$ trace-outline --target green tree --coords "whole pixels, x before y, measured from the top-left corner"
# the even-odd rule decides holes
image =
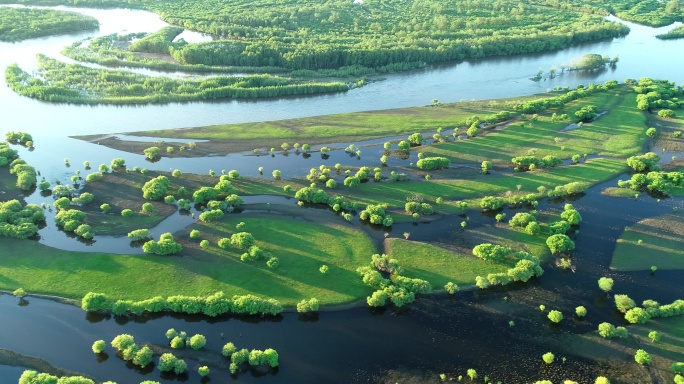
[[[206,343],[206,337],[200,334],[195,334],[197,335],[192,336],[189,341],[189,345],[192,349],[197,350],[203,348]]]
[[[160,148],[155,146],[145,149],[143,152],[146,156],[148,159],[152,160],[156,159],[160,157],[162,152]]]
[[[640,349],[636,351],[634,358],[637,363],[644,365],[650,365],[652,361],[652,359],[651,355],[642,349]]]
[[[598,285],[600,289],[607,293],[611,291],[613,287],[614,282],[612,278],[606,277],[601,277],[598,281]]]
[[[170,182],[166,176],[158,176],[145,183],[143,187],[142,186],[143,196],[145,199],[156,200],[163,198],[167,193]]]
[[[546,352],[542,357],[543,361],[547,364],[551,364],[553,363],[555,359],[555,355],[551,352]]]
[[[657,134],[657,130],[656,129],[651,127],[646,130],[646,135],[650,137],[651,138],[655,138]]]
[[[648,335],[649,339],[654,343],[660,341],[661,337],[661,335],[659,332],[655,331],[650,331]]]
[[[553,254],[563,252],[567,252],[572,250],[576,247],[574,243],[567,235],[561,234],[556,234],[551,236],[546,240],[546,244]]]
[[[627,295],[617,294],[614,297],[615,303],[617,308],[620,312],[625,313],[629,310],[637,306],[633,299],[629,298]]]
[[[208,374],[209,376],[210,371],[209,367],[205,366],[200,366],[198,369],[198,374],[202,377],[206,377]]]
[[[98,340],[94,342],[91,347],[93,352],[98,354],[103,352],[105,350],[106,346],[106,342],[103,340]]]
[[[563,320],[563,315],[560,311],[554,310],[550,310],[547,316],[549,318],[548,319],[555,323],[558,323]]]
[[[581,318],[586,316],[587,315],[587,311],[585,307],[583,306],[578,306],[575,311],[577,316]]]

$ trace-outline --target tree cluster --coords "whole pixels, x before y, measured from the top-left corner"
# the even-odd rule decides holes
[[[254,315],[258,314],[275,316],[283,311],[282,305],[277,300],[271,299],[263,299],[253,295],[234,295],[232,298],[225,296],[223,292],[218,292],[212,295],[204,297],[192,296],[172,296],[165,298],[159,296],[142,301],[112,300],[106,294],[89,292],[82,300],[81,307],[87,311],[110,311],[116,303],[119,313],[130,312],[136,314],[140,314],[146,311],[152,313],[167,311],[178,313],[196,314],[200,313],[213,317],[228,313],[235,314],[245,314]]]
[[[4,202],[0,202],[0,236],[11,237],[21,239],[26,239],[36,234],[39,230],[38,225],[45,220],[45,215],[40,206],[33,204],[28,204],[23,207],[17,199]]]

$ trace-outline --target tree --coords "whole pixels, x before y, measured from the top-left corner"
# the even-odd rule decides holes
[[[231,235],[230,244],[235,247],[242,249],[247,249],[254,245],[255,240],[251,233],[245,232],[241,232]]]
[[[209,376],[210,371],[209,367],[205,366],[200,366],[198,369],[198,374],[202,377],[206,377],[208,374]]]
[[[583,306],[578,306],[575,311],[577,316],[580,317],[584,317],[587,315],[587,311],[585,307]]]
[[[135,344],[134,337],[128,334],[121,334],[119,335],[118,335],[113,339],[111,343],[112,347],[116,348],[117,350],[122,351]]]
[[[650,137],[651,138],[655,138],[655,137],[657,134],[657,130],[655,128],[651,127],[646,130],[646,135]]]
[[[145,183],[143,187],[142,186],[143,196],[145,199],[156,200],[160,199],[166,195],[170,184],[170,182],[166,176],[158,176]]]
[[[553,363],[555,359],[555,355],[551,352],[546,352],[542,357],[543,361],[547,364],[551,364]]]
[[[297,312],[301,313],[316,312],[319,310],[319,303],[317,299],[316,298],[312,298],[308,300],[304,299],[297,304],[296,309],[297,307]]]
[[[106,342],[103,340],[98,340],[93,343],[92,347],[91,347],[93,352],[98,354],[103,352],[105,350],[106,346]]]
[[[153,160],[159,158],[161,155],[161,149],[158,147],[154,146],[146,149],[143,152],[146,156],[148,159]]]
[[[636,362],[643,365],[650,365],[652,361],[652,358],[650,354],[645,351],[641,349],[640,349],[638,350],[637,350],[634,357]]]
[[[471,368],[467,370],[467,374],[468,376],[471,380],[472,381],[478,377],[476,370]]]
[[[132,360],[133,364],[137,365],[143,368],[152,363],[154,357],[154,353],[152,349],[148,346],[144,346],[139,349],[135,355]]]
[[[458,285],[452,282],[448,282],[444,287],[445,291],[449,293],[450,294],[455,294],[459,289]]]
[[[661,335],[659,332],[655,331],[650,331],[648,335],[648,336],[651,341],[655,343],[655,342],[660,341],[661,337]]]
[[[489,161],[482,161],[481,165],[482,173],[488,174],[490,171],[492,167],[492,163]]]
[[[555,323],[558,323],[563,320],[563,315],[560,311],[554,310],[550,310],[547,316],[549,318],[548,319]]]
[[[596,378],[595,383],[596,384],[610,384],[610,382],[606,377],[600,376]]]
[[[412,144],[417,146],[423,144],[421,143],[425,140],[424,139],[421,133],[413,133],[408,137],[408,141]]]
[[[625,313],[636,306],[636,304],[633,299],[629,298],[627,295],[617,294],[614,297],[615,303],[617,308],[620,312]]]
[[[222,355],[228,357],[229,357],[238,350],[232,342],[227,342],[222,348]]]
[[[192,349],[197,350],[203,348],[206,343],[206,337],[200,334],[196,334],[190,338],[189,345]]]
[[[555,234],[546,239],[546,244],[553,254],[561,252],[565,252],[573,250],[575,246],[574,242],[566,235],[562,234]]]
[[[601,277],[598,281],[598,285],[600,289],[607,293],[611,291],[613,287],[614,282],[612,278],[606,277]]]
[[[281,171],[279,170],[274,170],[272,173],[273,178],[276,180],[280,180],[281,178]]]
[[[398,145],[398,149],[404,151],[408,151],[410,148],[410,144],[408,141],[404,140],[401,140]]]

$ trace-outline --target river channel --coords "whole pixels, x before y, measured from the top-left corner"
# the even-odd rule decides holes
[[[211,383],[246,382],[312,383],[385,382],[438,382],[438,373],[463,374],[467,368],[475,368],[494,382],[525,383],[541,379],[589,381],[602,373],[597,363],[567,354],[567,363],[542,367],[539,356],[555,347],[565,335],[589,332],[601,321],[621,322],[595,287],[599,276],[612,276],[622,291],[637,300],[656,299],[665,304],[679,298],[684,289],[680,271],[659,271],[657,280],[646,272],[616,273],[608,269],[615,242],[625,228],[644,218],[684,208],[682,200],[614,199],[600,195],[602,188],[615,185],[616,179],[594,187],[573,203],[584,218],[573,255],[578,271],[572,274],[548,265],[543,276],[526,285],[458,294],[454,297],[424,296],[406,310],[374,310],[363,307],[320,313],[316,318],[303,318],[295,313],[286,313],[273,319],[231,318],[210,319],[203,317],[163,315],[156,316],[118,317],[89,315],[76,307],[33,297],[23,301],[0,294],[0,348],[43,359],[57,367],[86,375],[100,382],[110,380],[123,384],[154,380],[164,383],[199,382],[197,359],[187,359],[191,374],[179,377],[162,375],[157,369],[138,370],[112,354],[99,358],[89,350],[95,339],[110,340],[119,333],[133,334],[138,342],[166,345],[165,331],[170,328],[206,335],[208,354],[218,355],[224,342],[231,341],[241,348],[275,348],[280,353],[280,366],[277,370],[257,369],[231,377],[226,368],[212,369]],[[276,162],[286,178],[322,163],[318,153],[308,160],[300,156],[252,157],[247,162],[233,158],[165,159],[156,163],[146,163],[142,155],[128,154],[66,137],[72,135],[119,133],[146,129],[177,128],[214,124],[283,119],[324,114],[425,105],[435,98],[443,102],[516,96],[545,92],[548,88],[641,77],[663,78],[684,84],[684,72],[672,53],[683,48],[681,40],[660,41],[653,37],[673,27],[655,29],[628,23],[632,32],[624,38],[577,46],[558,52],[457,63],[446,63],[404,73],[387,75],[385,79],[345,93],[269,100],[192,103],[144,106],[80,106],[42,102],[18,96],[0,79],[0,103],[3,107],[3,128],[31,132],[37,145],[35,151],[20,148],[20,155],[51,180],[67,180],[85,159],[93,164],[108,163],[113,157],[125,157],[128,163],[151,169],[194,171],[237,169],[244,175],[253,175],[257,165],[272,166],[266,161]],[[101,24],[99,31],[28,40],[19,44],[0,43],[0,70],[16,61],[24,68],[34,67],[36,52],[66,60],[58,51],[74,41],[115,32],[155,31],[167,24],[150,12],[117,9],[103,10],[58,7],[97,17]],[[621,57],[616,69],[587,73],[574,72],[538,82],[529,80],[538,70],[566,64],[587,52]],[[586,306],[590,314],[585,322],[566,321],[561,328],[554,327],[536,310],[535,296],[553,300],[555,308],[570,314],[578,304]],[[430,224],[398,224],[393,232],[411,231],[412,240],[426,241],[449,237],[457,228],[458,221],[441,220]],[[22,369],[0,365],[0,383],[15,383]],[[340,151],[333,151],[327,163],[367,163]],[[541,202],[539,210],[559,210],[564,202]],[[26,200],[38,203],[45,200],[36,192]],[[60,232],[46,228],[44,236],[65,236]],[[73,166],[66,169],[63,159],[67,152]],[[472,225],[487,225],[484,219],[474,218]],[[375,157],[377,151],[371,147],[363,152]],[[515,320],[516,327],[509,327],[508,320]],[[189,38],[206,38],[188,33]],[[412,158],[392,161],[416,161]]]

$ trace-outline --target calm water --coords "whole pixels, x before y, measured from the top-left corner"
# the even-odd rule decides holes
[[[599,185],[574,203],[584,218],[574,254],[578,273],[565,273],[549,266],[543,277],[527,285],[510,287],[510,292],[496,289],[454,296],[422,298],[406,311],[375,311],[363,308],[321,313],[317,319],[303,319],[293,313],[266,320],[224,318],[219,321],[198,317],[162,316],[115,318],[86,315],[81,309],[31,297],[27,305],[8,295],[0,296],[0,348],[40,357],[61,368],[83,373],[100,381],[115,380],[122,384],[156,379],[165,383],[198,381],[199,360],[187,359],[191,372],[187,377],[161,376],[158,370],[135,370],[109,351],[108,359],[97,358],[89,349],[95,339],[111,340],[116,334],[131,333],[139,343],[166,344],[164,333],[170,327],[207,336],[207,350],[216,354],[224,342],[232,341],[241,348],[276,348],[282,357],[279,370],[253,370],[232,379],[225,368],[213,370],[210,383],[247,382],[420,382],[437,381],[438,372],[462,374],[468,367],[507,383],[520,383],[543,379],[570,379],[586,381],[601,373],[596,365],[569,355],[567,364],[541,368],[539,356],[554,348],[562,333],[584,333],[603,321],[620,322],[594,285],[599,276],[611,275],[622,292],[630,294],[638,302],[649,297],[667,303],[684,291],[679,271],[659,271],[655,280],[647,272],[619,274],[607,270],[615,241],[624,227],[646,217],[661,214],[683,201],[674,199],[657,203],[643,198],[638,201],[601,198]],[[107,133],[236,122],[270,120],[333,113],[425,105],[435,98],[443,102],[525,95],[560,86],[625,78],[664,77],[683,84],[684,72],[672,53],[681,51],[682,41],[660,41],[652,37],[664,30],[631,25],[632,32],[625,38],[575,47],[556,53],[431,66],[425,69],[393,75],[364,87],[340,94],[272,100],[177,104],[139,107],[76,106],[41,102],[18,96],[5,86],[0,86],[0,103],[3,107],[3,127],[7,130],[23,130],[35,135],[36,151],[21,148],[19,154],[51,180],[67,180],[85,159],[96,165],[124,156],[129,165],[153,169],[203,172],[236,169],[243,174],[253,174],[258,166],[264,166],[267,177],[275,167],[297,173],[322,163],[363,164],[376,163],[378,149],[364,149],[361,161],[335,150],[327,161],[314,154],[308,160],[300,156],[231,157],[202,159],[168,159],[148,164],[141,155],[131,155],[65,137],[69,135]],[[13,61],[28,69],[35,67],[36,52],[59,58],[62,47],[83,38],[116,32],[154,31],[166,25],[156,15],[143,11],[74,9],[100,19],[101,31],[30,40],[19,44],[0,43],[0,70]],[[617,68],[588,74],[575,73],[536,83],[529,80],[538,70],[566,64],[587,52],[621,57]],[[412,240],[452,240],[459,221],[445,219],[432,224],[396,224],[393,234],[411,231]],[[551,327],[535,308],[539,303],[533,297],[551,297],[556,308],[569,315],[577,305],[585,305],[591,313],[586,323],[564,322],[560,328]],[[0,383],[15,383],[22,368],[0,366]],[[540,204],[540,210],[562,209],[562,202]],[[46,200],[35,193],[26,200],[39,203]],[[47,227],[43,236],[65,236]],[[487,225],[485,218],[474,218],[471,225]],[[72,165],[68,169],[62,160],[69,156]],[[515,319],[516,328],[507,327],[510,319]],[[398,376],[387,377],[387,371],[396,371]],[[188,38],[204,38],[187,33]],[[416,161],[410,158],[396,163]]]

